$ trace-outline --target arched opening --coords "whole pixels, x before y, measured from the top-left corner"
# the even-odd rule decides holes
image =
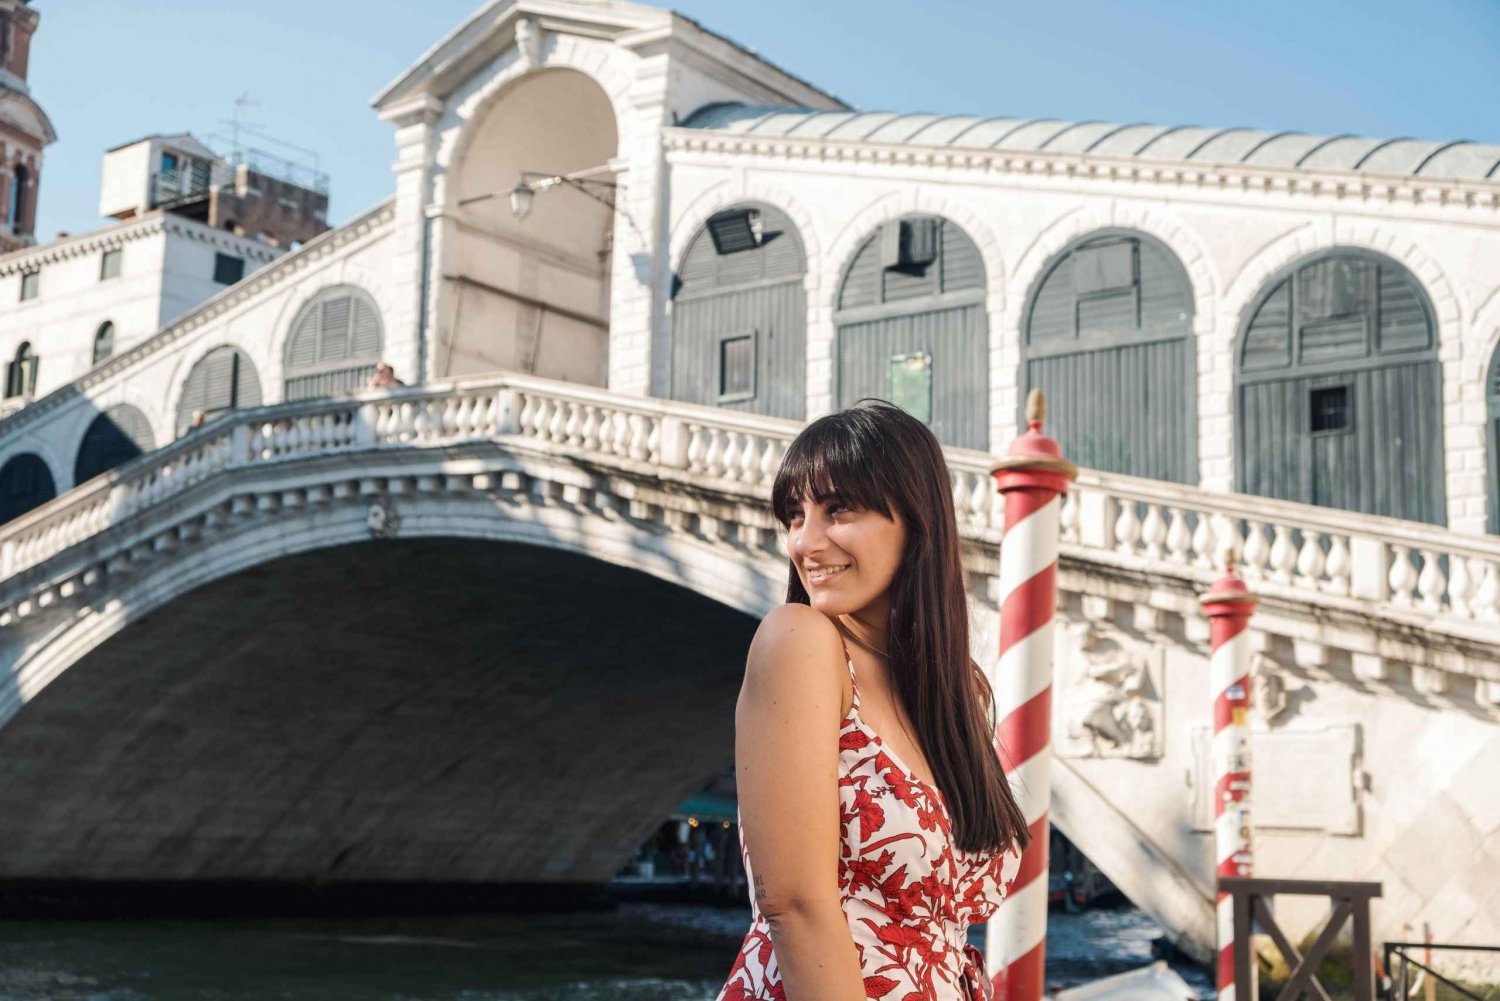
[[[302,307],[294,320],[285,350],[283,398],[288,401],[347,392],[360,388],[375,371],[381,356],[383,329],[380,312],[373,299],[364,290],[351,286],[336,286],[319,293]]]
[[[280,556],[184,592],[125,624],[62,671],[1,728],[0,816],[27,820],[27,874],[174,880],[277,880],[318,883],[605,884],[670,812],[733,760],[731,718],[756,617],[644,572],[548,546],[447,537],[365,541]],[[18,876],[17,853],[0,853],[0,879]],[[131,747],[131,783],[119,782],[119,748]],[[99,823],[75,823],[83,803]],[[578,633],[580,609],[588,609],[588,635]],[[608,737],[629,720],[629,739]]]
[[[154,448],[154,441],[148,420],[139,409],[128,404],[117,404],[96,417],[90,424],[81,442],[75,463],[74,485],[81,484]]]
[[[23,342],[18,346],[15,357],[7,364],[5,398],[28,397],[35,395],[38,366],[38,357],[29,342]]]
[[[1374,252],[1343,248],[1305,258],[1271,279],[1246,313],[1236,355],[1236,488],[1244,492],[1441,525],[1446,522],[1441,375],[1433,310],[1417,279],[1399,263]]]
[[[1133,231],[1111,230],[1091,234],[1069,246],[1048,265],[1026,303],[1022,333],[1021,405],[1032,387],[1047,392],[1049,434],[1057,438],[1069,458],[1088,468],[1184,483],[1197,483],[1196,376],[1193,338],[1193,291],[1189,277],[1175,254],[1156,239]]]
[[[466,146],[450,173],[450,208],[441,276],[444,292],[437,328],[436,374],[451,376],[508,369],[601,386],[606,381],[613,212],[611,188],[587,184],[587,192],[567,183],[539,186],[524,219],[512,209],[510,194],[524,179],[600,170],[597,180],[614,181],[605,168],[617,151],[617,129],[612,104],[597,83],[577,70],[549,69],[525,75],[505,88],[472,122]]]
[[[25,166],[17,164],[13,170],[7,218],[14,234],[23,235],[29,231],[25,221],[26,191],[29,181],[29,171]]]
[[[45,462],[38,456],[32,453],[24,453],[11,458],[0,470],[0,523],[7,522],[53,499],[56,495],[55,482]]]
[[[796,419],[804,418],[806,393],[805,363],[806,347],[805,256],[800,238],[787,214],[769,205],[747,202],[712,215],[688,245],[673,284],[670,399]]]
[[[944,445],[976,449],[988,448],[988,344],[984,268],[977,247],[958,225],[942,217],[914,215],[883,224],[863,242],[848,266],[839,285],[836,315],[836,398],[841,408],[867,396],[888,399],[924,421]]]
[[[1500,533],[1500,347],[1497,347],[1490,360],[1485,384],[1487,409],[1486,438],[1488,459],[1487,496],[1487,530],[1492,533]]]
[[[210,351],[193,366],[185,381],[176,412],[176,434],[181,435],[192,427],[195,413],[201,413],[206,421],[234,409],[258,406],[262,400],[258,376],[248,356],[233,346],[223,345]]]
[[[97,330],[94,338],[92,356],[92,363],[96,365],[112,356],[114,349],[115,326],[111,321],[105,321]]]

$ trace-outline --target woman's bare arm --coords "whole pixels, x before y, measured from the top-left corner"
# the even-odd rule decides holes
[[[773,610],[761,624],[751,644],[744,682],[736,708],[736,770],[740,814],[754,882],[751,892],[767,921],[788,1001],[866,1001],[858,955],[837,888],[839,852],[838,732],[843,701],[841,644],[832,621],[807,605],[789,604]]]

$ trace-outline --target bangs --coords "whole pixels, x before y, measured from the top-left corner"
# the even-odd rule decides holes
[[[771,492],[772,512],[785,528],[808,497],[819,503],[836,498],[853,507],[878,511],[887,517],[891,516],[890,499],[895,491],[879,480],[885,468],[877,449],[864,442],[851,428],[837,421],[838,415],[829,415],[806,427],[790,445],[780,464]]]

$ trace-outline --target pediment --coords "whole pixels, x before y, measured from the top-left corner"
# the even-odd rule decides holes
[[[670,25],[673,15],[668,11],[632,4],[591,0],[491,0],[420,57],[408,70],[371,99],[371,104],[381,112],[422,96],[445,98],[482,66],[515,45],[516,23],[524,17],[534,18],[544,30],[571,33],[594,38],[614,38],[629,31]]]
[[[716,64],[731,78],[760,81],[773,103],[804,104],[820,107],[844,107],[843,102],[769,62],[757,54],[669,10],[613,0],[491,0],[428,51],[405,72],[370,100],[381,116],[398,115],[411,108],[432,109],[488,63],[516,45],[517,24],[525,18],[544,31],[612,41],[645,54],[665,45],[696,60]]]

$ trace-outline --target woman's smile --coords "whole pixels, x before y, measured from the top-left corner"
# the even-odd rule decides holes
[[[848,568],[850,564],[842,564],[819,567],[808,571],[808,577],[809,583],[819,585],[825,584]]]

